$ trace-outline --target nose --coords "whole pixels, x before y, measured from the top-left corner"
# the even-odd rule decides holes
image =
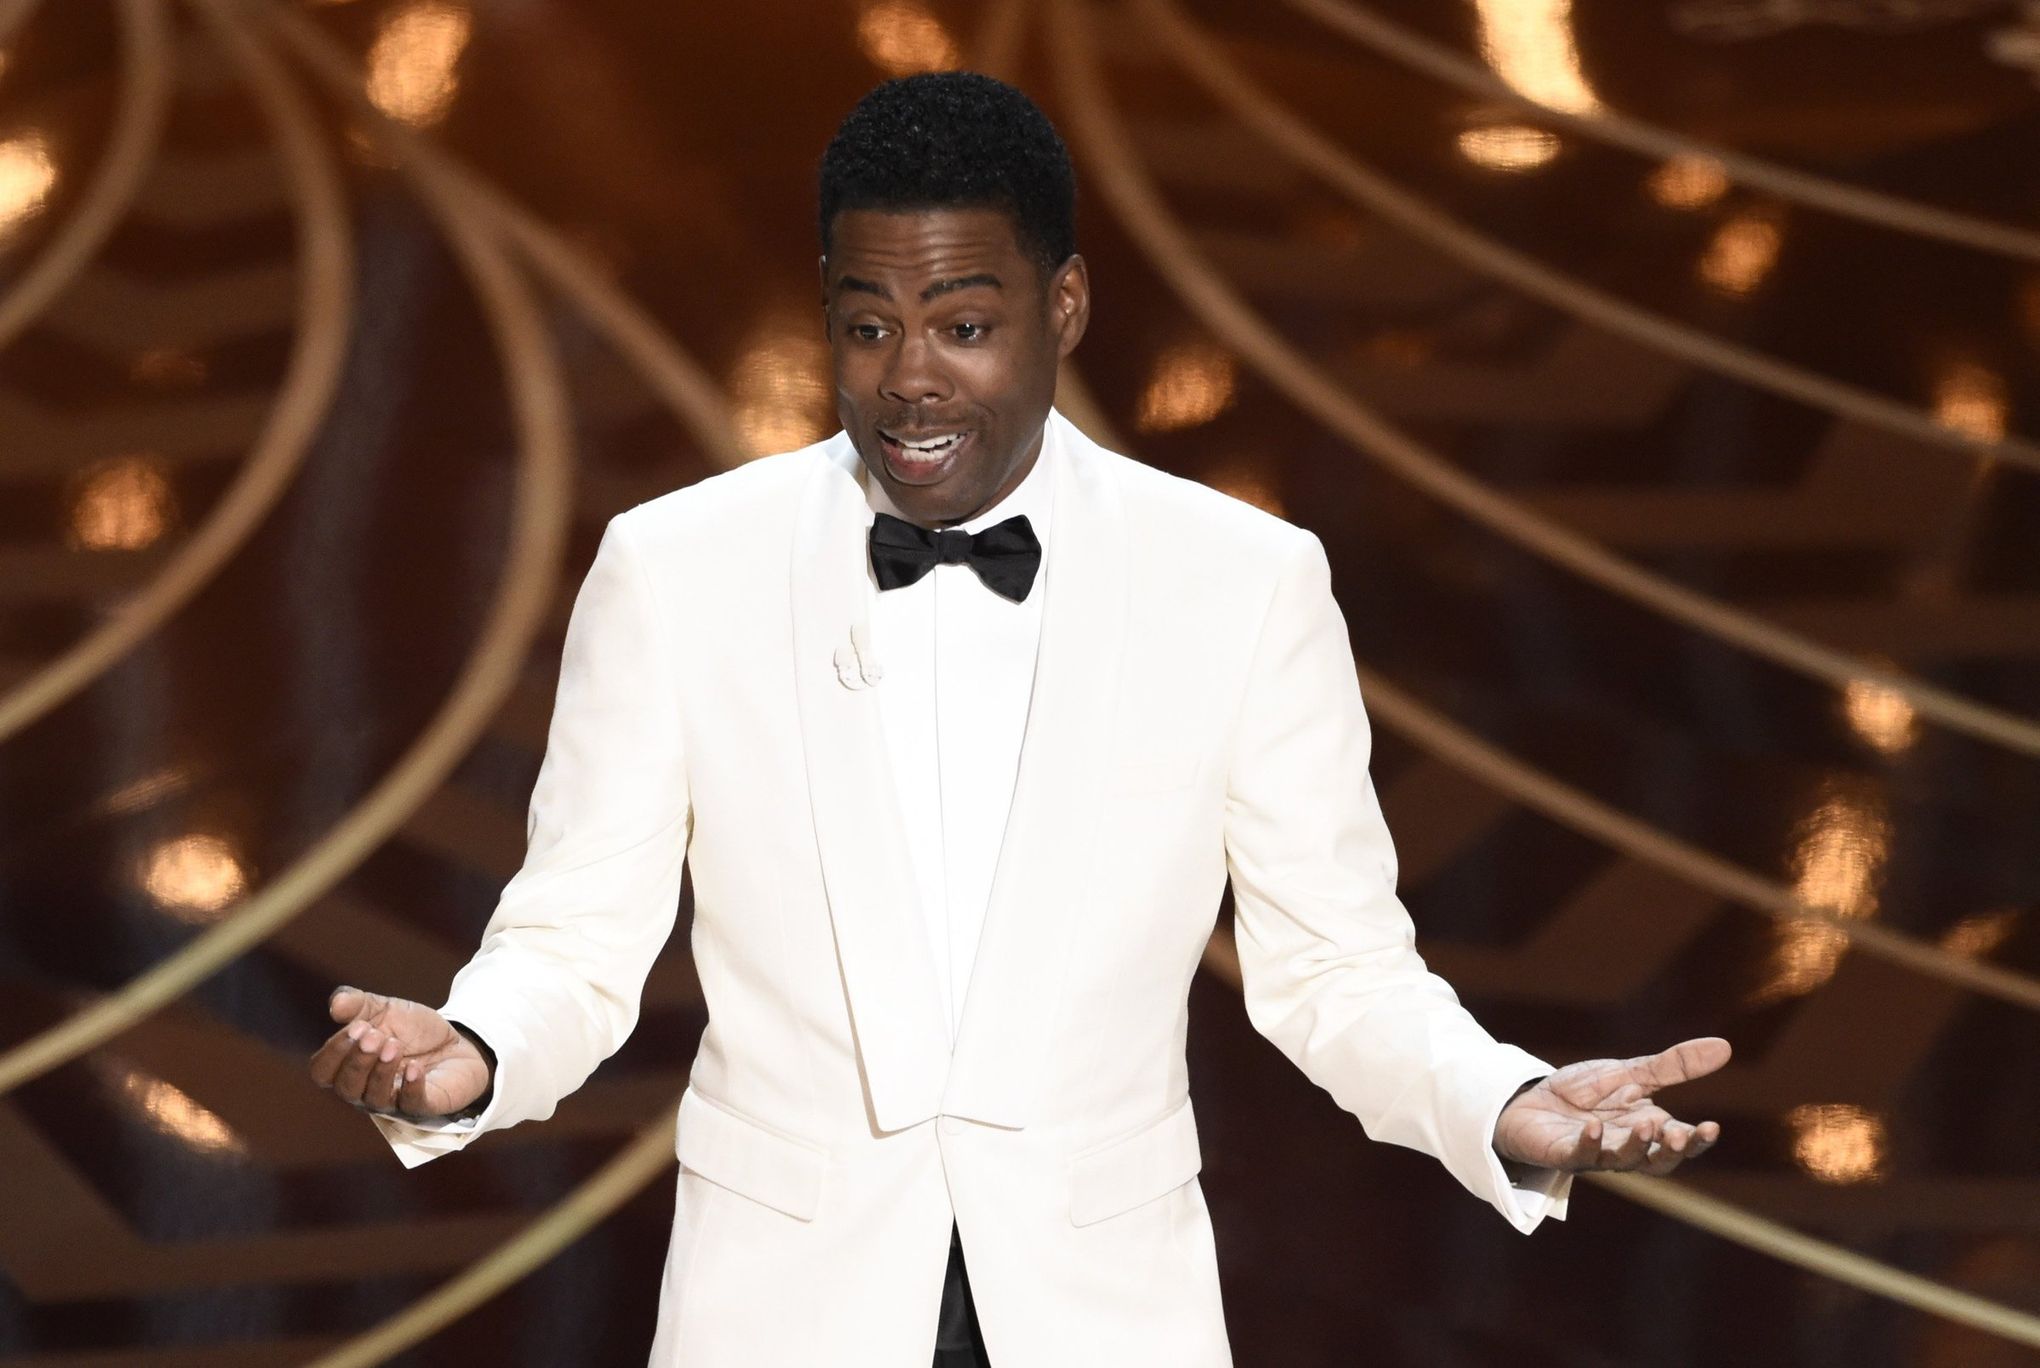
[[[951,384],[943,370],[935,349],[925,337],[908,333],[893,351],[880,377],[880,394],[889,401],[909,405],[946,401],[951,395]]]

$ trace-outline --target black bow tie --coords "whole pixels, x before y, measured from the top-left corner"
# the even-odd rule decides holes
[[[1041,546],[1025,515],[1017,515],[973,534],[957,528],[932,530],[882,512],[875,514],[869,537],[869,557],[881,591],[914,584],[939,563],[969,563],[987,587],[1016,603],[1027,599],[1041,560]]]

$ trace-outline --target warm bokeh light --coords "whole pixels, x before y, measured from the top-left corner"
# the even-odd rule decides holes
[[[1792,1109],[1785,1118],[1794,1135],[1793,1157],[1803,1171],[1820,1182],[1842,1185],[1881,1180],[1886,1170],[1888,1145],[1885,1121],[1875,1113],[1851,1104],[1805,1104]]]
[[[1769,977],[1750,999],[1754,1005],[1763,1005],[1804,995],[1832,978],[1848,945],[1847,935],[1833,926],[1811,921],[1795,921],[1782,924],[1769,959]]]
[[[1888,852],[1890,829],[1880,805],[1868,797],[1832,794],[1801,824],[1793,861],[1795,898],[1807,906],[1842,918],[1861,919],[1873,916],[1877,909],[1875,888]],[[1781,923],[1768,967],[1769,976],[1753,995],[1752,1002],[1763,1004],[1810,993],[1833,977],[1848,946],[1848,936],[1835,925],[1803,919]]]
[[[1653,200],[1669,209],[1697,210],[1716,203],[1727,193],[1731,183],[1725,167],[1715,158],[1691,154],[1677,156],[1661,164],[1646,180],[1646,188]]]
[[[1775,218],[1758,212],[1737,215],[1721,225],[1703,253],[1698,268],[1702,281],[1724,293],[1738,297],[1750,295],[1758,288],[1776,264],[1783,243],[1783,228]]]
[[[779,305],[767,311],[750,332],[731,371],[729,385],[734,424],[746,449],[755,457],[803,447],[837,430],[833,405],[830,357],[818,313]]]
[[[1991,953],[2004,943],[2016,928],[2019,916],[2018,909],[2007,908],[1964,918],[1944,934],[1941,944],[1948,951],[1971,958],[1981,958]]]
[[[2004,378],[1994,370],[1966,358],[1949,363],[1935,378],[1933,408],[1936,420],[1944,427],[1982,441],[1995,442],[2005,438],[2009,419],[2009,396]]]
[[[417,126],[433,125],[445,116],[458,89],[457,64],[472,35],[472,15],[468,7],[441,0],[421,0],[392,12],[383,19],[367,60],[366,95],[378,108],[392,117]]]
[[[1572,113],[1592,114],[1602,105],[1583,74],[1573,30],[1571,0],[1476,0],[1481,55],[1498,76],[1517,92],[1548,107]]]
[[[245,1157],[249,1150],[245,1142],[223,1118],[174,1085],[125,1064],[104,1061],[98,1071],[130,1110],[154,1129],[202,1155],[232,1158]]]
[[[141,454],[122,457],[96,466],[75,484],[69,512],[68,543],[74,549],[97,551],[132,551],[144,549],[162,538],[177,520],[176,497],[158,459]]]
[[[1148,434],[1184,430],[1210,422],[1233,403],[1237,380],[1236,365],[1230,353],[1207,341],[1196,340],[1172,345],[1159,356],[1139,401],[1135,425],[1139,432]]]
[[[1287,517],[1284,505],[1277,491],[1277,482],[1271,462],[1265,459],[1236,456],[1206,474],[1205,481],[1209,486],[1280,517]]]
[[[1485,169],[1513,173],[1535,170],[1552,162],[1561,151],[1561,142],[1557,135],[1548,130],[1520,124],[1499,124],[1463,130],[1457,137],[1457,146],[1461,154],[1470,162]]]
[[[179,920],[195,924],[211,923],[247,890],[248,878],[239,853],[229,841],[215,835],[195,834],[160,842],[149,851],[142,864],[141,885],[164,910]]]
[[[147,349],[136,356],[129,367],[130,378],[139,383],[166,388],[185,388],[202,384],[210,372],[204,358],[190,351],[168,347]]]
[[[40,134],[30,134],[0,141],[0,239],[41,212],[46,205],[58,179],[57,169],[48,141]]]
[[[1888,851],[1890,831],[1880,806],[1864,798],[1837,795],[1827,798],[1802,826],[1802,833],[1794,858],[1796,896],[1807,905],[1844,916],[1870,916],[1875,910],[1875,885]]]
[[[1905,695],[1886,686],[1867,680],[1858,679],[1850,682],[1845,691],[1842,702],[1844,714],[1851,728],[1868,743],[1883,753],[1895,754],[1909,748],[1917,737],[1916,711]]]
[[[920,72],[955,69],[961,65],[961,49],[940,21],[922,4],[909,0],[877,0],[865,6],[857,24],[857,40],[866,57],[889,76],[900,77]]]

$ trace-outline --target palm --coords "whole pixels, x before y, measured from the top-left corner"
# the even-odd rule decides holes
[[[1590,1060],[1565,1067],[1518,1096],[1505,1107],[1495,1128],[1494,1145],[1502,1157],[1536,1167],[1573,1171],[1603,1169],[1642,1171],[1661,1175],[1710,1148],[1719,1136],[1719,1125],[1711,1120],[1694,1125],[1676,1119],[1655,1101],[1656,1092],[1716,1071],[1730,1059],[1729,1042],[1711,1037],[1686,1041],[1658,1054],[1626,1060]]]
[[[419,1118],[448,1116],[463,1110],[483,1095],[490,1085],[490,1066],[475,1045],[435,1010],[420,1003],[342,988],[333,995],[329,1014],[341,1026],[311,1059],[312,1078],[353,1104],[367,1109]]]

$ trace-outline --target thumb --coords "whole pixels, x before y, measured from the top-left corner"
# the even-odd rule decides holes
[[[349,986],[343,985],[335,989],[329,997],[329,1016],[336,1023],[345,1024],[365,1015],[372,1016],[379,1014],[388,1004],[381,995],[374,994]]]

